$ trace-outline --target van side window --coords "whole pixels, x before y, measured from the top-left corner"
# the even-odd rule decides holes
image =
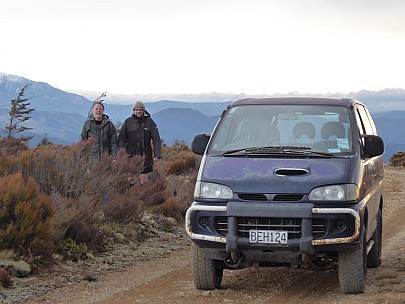
[[[371,134],[378,135],[377,129],[370,113],[368,109],[366,108],[364,108],[366,114],[368,118],[368,120],[373,130],[373,133]]]
[[[359,116],[360,121],[361,119],[361,124],[363,128],[362,132],[360,133],[365,134],[374,135],[375,133],[375,126],[370,123],[369,116],[366,110],[363,106],[358,106],[357,109],[357,113]]]

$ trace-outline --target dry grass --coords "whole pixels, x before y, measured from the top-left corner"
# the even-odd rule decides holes
[[[3,249],[1,250],[0,251],[0,260],[5,259],[11,259],[15,257],[15,254],[13,250],[9,249]]]

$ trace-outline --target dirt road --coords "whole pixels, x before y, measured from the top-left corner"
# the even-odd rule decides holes
[[[320,303],[405,303],[405,171],[387,167],[385,173],[385,198],[383,232],[383,261],[381,267],[377,269],[369,269],[367,276],[367,284],[365,293],[357,295],[344,295],[340,292],[337,272],[314,272],[303,270],[293,270],[286,268],[253,268],[236,271],[225,271],[221,290],[210,291],[197,291],[194,287],[192,282],[190,262],[190,245],[184,245],[172,253],[169,257],[137,262],[122,272],[112,272],[99,278],[95,282],[77,283],[64,287],[28,303],[188,303],[198,304],[203,303],[269,303],[273,304]]]

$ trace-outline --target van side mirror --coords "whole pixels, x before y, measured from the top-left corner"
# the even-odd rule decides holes
[[[364,150],[365,154],[369,157],[374,157],[383,154],[384,150],[384,144],[383,140],[380,136],[372,135],[363,135],[364,141]]]
[[[211,134],[198,134],[192,139],[191,148],[194,153],[198,155],[203,155],[208,144]]]

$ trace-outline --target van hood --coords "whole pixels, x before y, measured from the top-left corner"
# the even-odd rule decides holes
[[[297,159],[230,157],[207,156],[200,176],[202,181],[211,182],[229,186],[235,193],[273,193],[296,194],[308,194],[313,188],[325,185],[349,183],[348,178],[350,171],[351,158],[303,158]]]

